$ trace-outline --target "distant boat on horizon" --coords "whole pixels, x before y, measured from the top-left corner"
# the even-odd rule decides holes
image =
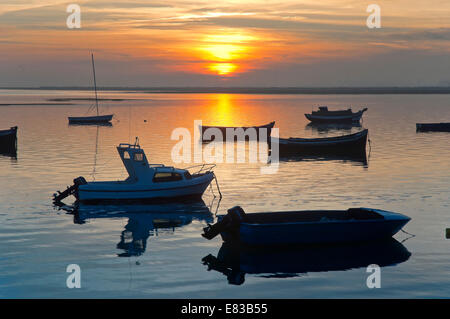
[[[450,132],[450,122],[448,123],[416,123],[416,131],[419,132]]]
[[[70,124],[91,124],[108,123],[112,120],[113,116],[113,114],[101,115],[99,114],[98,103],[98,98],[96,82],[96,75],[95,70],[94,57],[92,53],[91,55],[93,71],[94,83],[95,99],[96,111],[97,115],[95,116],[90,116],[72,117],[68,117],[69,123]]]

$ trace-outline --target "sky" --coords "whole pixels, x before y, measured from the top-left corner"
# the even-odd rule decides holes
[[[278,86],[328,87],[345,86],[450,86],[450,1],[384,0],[359,1],[347,0],[222,1],[170,0],[147,1],[143,0],[77,0],[69,1],[47,0],[0,0],[0,87],[25,86],[90,86],[92,82],[90,52],[94,52],[98,86],[136,86],[143,87],[166,86]],[[369,15],[366,8],[371,4],[377,4],[381,10],[381,28],[367,28],[366,21]],[[76,4],[80,7],[81,28],[68,29],[66,21],[70,14],[66,11],[68,4]]]

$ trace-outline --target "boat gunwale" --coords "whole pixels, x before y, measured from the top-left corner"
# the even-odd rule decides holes
[[[344,223],[348,224],[369,223],[380,222],[378,223],[403,222],[411,220],[409,217],[404,216],[404,218],[398,219],[358,219],[336,220],[329,219],[322,221],[321,220],[315,221],[289,222],[277,223],[253,223],[241,222],[240,226],[241,225],[262,227],[271,226],[291,226],[302,224],[321,224],[319,225],[328,224],[335,224]]]

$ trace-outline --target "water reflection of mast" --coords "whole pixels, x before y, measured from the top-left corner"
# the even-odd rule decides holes
[[[99,131],[99,127],[97,124],[96,136],[95,151],[94,160],[94,164],[92,174],[91,174],[94,181],[95,181],[96,165],[97,161],[98,143]]]

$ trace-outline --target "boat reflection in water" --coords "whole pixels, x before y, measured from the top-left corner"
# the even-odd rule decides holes
[[[128,218],[128,221],[120,235],[120,240],[116,247],[124,251],[117,255],[121,257],[140,256],[146,251],[147,241],[150,236],[156,236],[161,232],[168,233],[174,233],[175,229],[189,224],[195,220],[203,221],[207,223],[213,222],[213,216],[210,210],[203,201],[188,203],[173,203],[154,205],[85,205],[81,203],[77,204],[72,212],[74,215],[74,223],[79,224],[83,224],[92,220],[104,218],[111,219],[119,219]]]
[[[292,277],[311,272],[340,271],[364,267],[373,264],[381,266],[391,266],[407,261],[412,254],[402,244],[393,238],[381,241],[352,244],[320,245],[284,246],[258,248],[240,245],[239,243],[223,243],[216,257],[210,254],[202,259],[203,264],[208,266],[208,271],[215,270],[222,273],[227,277],[229,284],[240,285],[244,283],[246,274],[258,274],[266,278],[275,278]]]
[[[332,161],[344,163],[348,163],[355,166],[364,166],[366,169],[368,166],[368,158],[367,154],[361,154],[360,156],[356,156],[334,155],[306,155],[304,156],[298,155],[280,156],[279,161],[282,162],[291,162],[312,161]]]

